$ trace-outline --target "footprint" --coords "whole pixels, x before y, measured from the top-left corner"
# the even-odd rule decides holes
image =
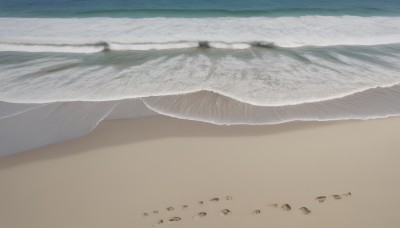
[[[290,211],[291,210],[291,206],[288,204],[284,204],[281,206],[281,210],[284,211]]]
[[[169,207],[168,206],[167,211],[174,211],[174,208],[173,207]]]
[[[178,222],[182,220],[180,217],[174,217],[170,219],[169,218],[169,222]]]
[[[258,209],[251,212],[253,213],[250,214],[256,215],[261,214],[261,210]]]
[[[232,214],[232,212],[228,209],[225,209],[221,210],[220,214],[223,216],[226,216]]]
[[[311,209],[310,211],[309,209],[305,207],[301,207],[298,211],[299,213],[303,215],[307,215],[311,213]]]
[[[330,196],[336,200],[340,200],[343,198],[339,195],[332,195]]]
[[[213,198],[209,200],[212,202],[218,202],[219,200],[219,198]]]
[[[184,209],[188,208],[188,205],[182,205],[182,209]]]
[[[149,213],[144,213],[142,214],[144,218],[145,217],[149,216]]]
[[[233,200],[233,197],[231,196],[226,196],[226,200]]]
[[[198,214],[193,217],[193,219],[197,220],[205,217],[207,214],[206,212],[199,212]]]
[[[348,197],[352,195],[351,192],[347,192],[349,193],[342,194],[343,196]]]
[[[154,227],[158,227],[164,224],[164,220],[161,219],[157,221],[153,226]]]
[[[320,197],[316,197],[315,199],[318,203],[322,203],[325,202],[325,201],[327,197],[325,196],[318,196]]]
[[[267,205],[275,208],[279,207],[278,206],[278,204],[269,204],[271,205]]]
[[[205,203],[203,201],[199,201],[198,203],[199,205],[203,205]]]
[[[159,213],[158,210],[155,210],[154,209],[153,214],[158,214]]]

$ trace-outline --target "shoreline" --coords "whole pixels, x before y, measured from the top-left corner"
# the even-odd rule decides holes
[[[85,135],[95,129],[99,123],[105,120],[120,119],[158,115],[169,116],[184,120],[191,120],[228,126],[241,125],[271,125],[296,121],[321,121],[319,122],[338,120],[367,120],[400,116],[400,105],[398,101],[400,97],[400,85],[387,88],[377,88],[347,96],[341,99],[295,105],[271,107],[255,106],[209,91],[203,91],[181,95],[159,96],[103,102],[63,102],[37,105],[17,104],[1,102],[3,108],[0,112],[0,137],[1,148],[0,156],[4,156],[79,137]]]

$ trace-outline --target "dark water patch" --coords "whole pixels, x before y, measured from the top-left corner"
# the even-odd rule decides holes
[[[230,17],[271,16],[271,17],[284,15],[289,16],[312,15],[356,15],[363,16],[382,15],[387,16],[396,15],[400,15],[400,2],[397,0],[343,0],[329,1],[307,0],[249,0],[245,1],[241,0],[232,0],[228,1],[222,0],[114,0],[112,1],[106,0],[0,0],[0,16],[3,17],[134,17],[138,18],[147,17],[220,17],[228,16]]]

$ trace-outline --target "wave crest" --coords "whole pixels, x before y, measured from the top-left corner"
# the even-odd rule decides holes
[[[81,136],[91,131],[102,121],[108,119],[130,118],[160,114],[176,118],[200,121],[221,125],[249,124],[253,125],[274,124],[292,121],[319,121],[357,119],[374,119],[400,115],[400,84],[387,88],[375,88],[338,99],[319,102],[279,107],[267,107],[251,105],[210,91],[202,91],[186,94],[140,98],[116,101],[94,102],[60,102],[45,104],[24,104],[0,103],[0,107],[5,107],[9,110],[14,110],[15,113],[5,112],[0,112],[0,139],[1,149],[0,156],[28,150],[48,144],[67,140]],[[42,134],[37,134],[38,130]]]
[[[372,119],[398,115],[400,114],[400,84],[386,88],[377,88],[371,89],[340,98],[317,102],[283,106],[259,106],[241,102],[232,98],[216,93],[208,91],[202,91],[186,94],[166,96],[162,96],[142,98],[143,102],[152,110],[163,115],[167,115],[172,117],[199,121],[222,125],[231,125],[240,124],[253,125],[276,124],[293,121],[321,121],[336,120],[359,119]]]
[[[269,42],[259,41],[235,43],[223,42],[218,42],[200,41],[196,42],[192,41],[182,41],[173,43],[169,42],[165,43],[111,43],[103,42],[91,44],[79,45],[60,44],[56,45],[52,44],[38,44],[18,43],[20,44],[12,43],[0,43],[0,51],[9,52],[47,52],[70,53],[82,53],[84,54],[111,51],[135,51],[158,50],[176,49],[199,48],[235,49],[245,49],[253,47],[266,48],[273,48],[275,45]]]
[[[240,18],[148,18],[141,19],[119,18],[70,18],[66,19],[46,18],[0,18],[0,51],[9,50],[26,51],[33,50],[70,52],[79,45],[83,53],[98,51],[96,44],[104,42],[110,45],[110,49],[136,50],[161,49],[198,46],[198,42],[203,41],[209,42],[211,46],[227,48],[247,47],[253,44],[264,46],[272,43],[281,47],[322,46],[347,45],[371,45],[399,43],[400,37],[400,17],[368,17],[346,16],[302,16],[300,17],[286,17],[268,18],[262,17]]]

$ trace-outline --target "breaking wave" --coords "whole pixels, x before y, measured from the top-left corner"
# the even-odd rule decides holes
[[[261,106],[281,106],[315,102],[338,98],[377,87],[388,87],[400,83],[398,72],[400,71],[400,45],[353,47],[346,46],[318,48],[276,49],[251,49],[237,50],[229,49],[189,50],[159,50],[140,52],[83,54],[40,54],[16,53],[12,55],[5,53],[1,55],[2,61],[0,76],[0,93],[1,101],[13,103],[46,103],[66,101],[105,101],[189,93],[205,90],[221,94],[249,104]]]
[[[351,119],[374,119],[400,115],[400,84],[387,88],[377,88],[358,93],[341,98],[319,102],[277,107],[271,106],[257,106],[241,102],[231,98],[209,91],[202,91],[186,94],[139,98],[115,101],[93,102],[78,101],[74,102],[59,102],[43,104],[17,104],[0,102],[0,129],[8,129],[0,131],[1,156],[31,149],[53,143],[67,140],[81,136],[90,132],[103,120],[129,118],[157,115],[163,115],[176,118],[200,121],[221,125],[246,124],[252,125],[275,124],[292,121],[321,121]],[[34,134],[40,130],[41,134]],[[71,124],[78,121],[80,124]]]
[[[51,45],[45,44],[28,44],[0,43],[0,51],[7,52],[47,52],[70,53],[85,53],[83,54],[112,51],[132,51],[159,50],[174,49],[197,48],[206,48],[229,49],[245,49],[253,47],[268,48],[273,48],[274,44],[272,43],[261,41],[235,43],[223,42],[216,42],[200,41],[196,42],[192,41],[181,41],[173,43],[172,42],[162,43],[134,43],[130,44],[124,43],[108,43],[104,42],[92,44],[82,45],[55,44]]]
[[[93,53],[105,50],[142,50],[198,47],[200,42],[207,42],[209,47],[222,48],[248,48],[252,46],[268,46],[272,44],[281,47],[324,46],[347,45],[375,45],[399,43],[400,37],[400,17],[379,17],[335,16],[301,16],[299,17],[285,17],[269,18],[261,17],[239,18],[144,18],[140,19],[124,18],[70,18],[66,19],[48,18],[0,18],[0,51],[51,52]]]
[[[91,132],[102,120],[139,117],[153,115],[161,115],[222,125],[247,124],[251,125],[274,124],[292,121],[320,121],[350,119],[372,119],[400,115],[400,17],[313,16],[268,18],[255,17],[247,18],[145,18],[141,19],[125,18],[70,18],[66,19],[34,18],[0,18],[0,156],[78,137]]]

